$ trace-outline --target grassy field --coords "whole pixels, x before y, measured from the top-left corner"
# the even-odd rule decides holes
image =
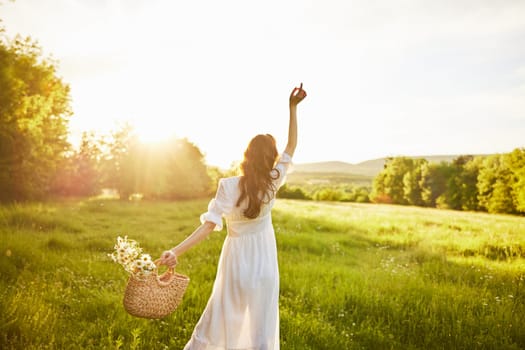
[[[525,349],[525,218],[398,206],[308,202],[279,200],[274,211],[281,277],[281,349]],[[213,284],[218,256],[226,232],[215,233],[207,240],[181,258],[178,270],[190,276],[191,282],[181,307],[164,320],[145,320],[128,316],[122,306],[122,297],[127,277],[123,269],[108,259],[117,235],[126,235],[140,242],[145,251],[155,256],[177,243],[196,227],[198,215],[207,207],[207,201],[169,202],[72,201],[56,203],[0,206],[0,349],[181,349],[188,339],[205,305]]]

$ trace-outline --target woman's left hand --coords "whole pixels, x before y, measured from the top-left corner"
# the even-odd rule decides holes
[[[301,82],[300,87],[295,87],[292,91],[290,95],[289,102],[290,106],[296,107],[307,95],[305,90],[302,89],[303,85]]]
[[[160,259],[162,264],[163,264],[169,267],[175,267],[177,264],[178,263],[176,254],[171,250],[168,250],[163,252]]]

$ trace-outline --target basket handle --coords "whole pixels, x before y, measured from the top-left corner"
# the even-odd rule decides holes
[[[157,276],[156,277],[157,280],[160,285],[166,286],[170,284],[175,277],[175,275],[174,266],[169,266],[165,264],[161,263],[161,259],[156,259],[158,260],[153,261],[157,268],[155,272]],[[162,265],[166,266],[169,268],[161,275],[158,274],[158,267]]]
[[[162,259],[158,259],[154,261],[154,263],[157,269],[157,273],[158,271],[158,267],[163,265],[168,267],[168,271],[170,271],[170,273],[174,273],[174,266],[169,266],[163,263],[161,263]]]

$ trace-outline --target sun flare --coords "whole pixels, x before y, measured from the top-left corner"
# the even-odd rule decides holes
[[[149,123],[140,123],[134,126],[134,130],[138,137],[141,142],[146,143],[156,143],[165,141],[175,136],[173,131],[168,127],[160,123],[151,122]]]

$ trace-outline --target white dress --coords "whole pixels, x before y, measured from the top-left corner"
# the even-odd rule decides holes
[[[226,220],[228,233],[224,242],[218,265],[216,278],[209,301],[184,350],[279,350],[279,312],[278,308],[279,286],[279,276],[275,236],[271,216],[271,210],[275,201],[275,197],[267,204],[262,205],[260,215],[254,219],[249,219],[243,216],[243,206],[235,207],[240,194],[238,185],[240,177],[231,177],[220,180],[215,198],[210,201],[207,212],[201,215],[201,222],[209,221],[216,224],[215,230],[222,230],[222,215]],[[291,160],[289,154],[283,153],[276,167],[279,173],[274,183],[276,188],[282,185]],[[275,169],[271,171],[277,175]]]

